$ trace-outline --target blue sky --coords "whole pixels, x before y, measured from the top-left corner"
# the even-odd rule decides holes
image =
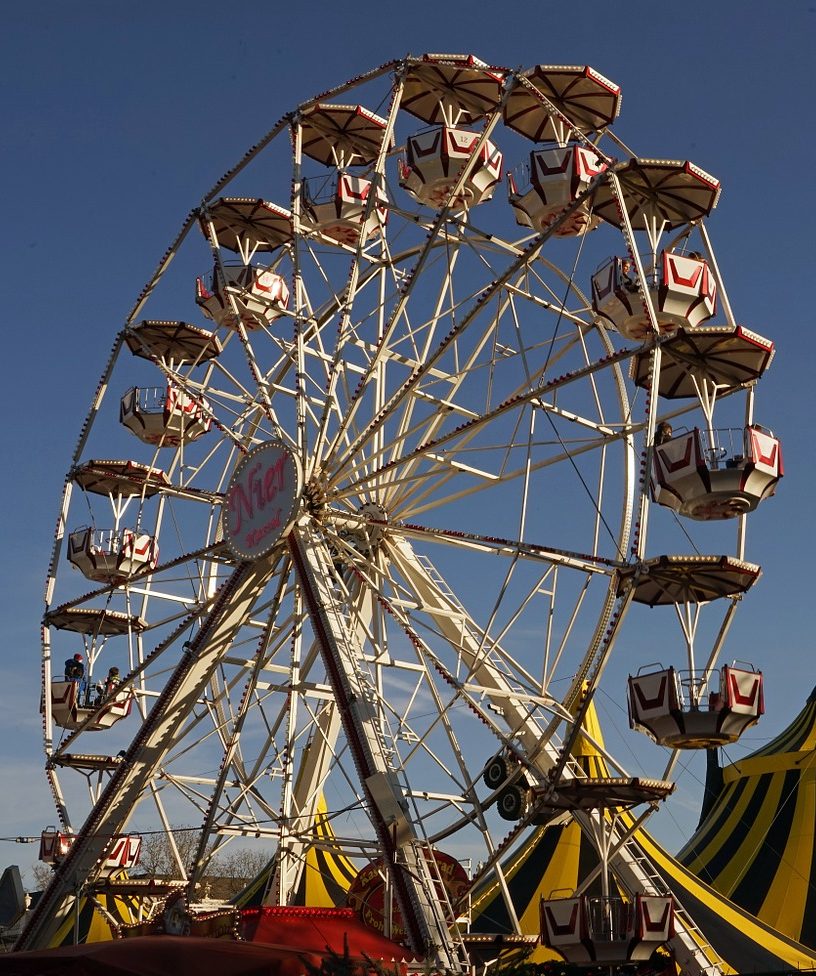
[[[812,168],[816,2],[720,2],[702,5],[517,2],[507,5],[416,0],[412,4],[344,5],[315,0],[307,6],[253,2],[33,2],[5,8],[0,54],[4,154],[0,158],[5,193],[3,226],[4,372],[2,395],[7,464],[2,493],[5,582],[0,592],[3,653],[0,662],[0,757],[5,779],[0,798],[0,836],[33,835],[55,820],[42,770],[39,714],[39,635],[44,581],[63,480],[83,418],[108,351],[136,296],[184,217],[216,179],[288,109],[332,85],[403,53],[462,52],[499,65],[589,64],[622,85],[624,106],[615,131],[644,157],[691,159],[723,181],[721,201],[709,224],[737,320],[777,342],[777,358],[758,391],[757,419],[782,435],[787,474],[776,496],[751,518],[747,557],[763,565],[764,577],[743,602],[729,642],[729,655],[752,660],[766,671],[767,716],[749,736],[752,749],[786,725],[816,682],[811,619],[812,480],[816,477],[809,423],[814,407],[811,216],[816,206]],[[692,820],[703,764],[695,757],[679,802],[681,830]],[[35,849],[1,845],[0,863],[30,863]]]

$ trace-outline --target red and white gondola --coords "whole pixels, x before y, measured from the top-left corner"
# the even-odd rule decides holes
[[[648,960],[658,946],[663,945],[674,936],[674,899],[670,896],[637,893],[632,901],[617,896],[601,897],[580,896],[542,900],[540,908],[542,943],[561,954],[567,962],[575,964],[599,964],[620,965]]]
[[[736,742],[745,731],[756,723],[764,711],[763,674],[749,666],[724,665],[720,671],[705,672],[679,671],[672,667],[642,671],[628,679],[628,702],[630,726],[648,735],[658,744],[672,748],[711,748]]]
[[[595,152],[577,144],[554,146],[531,151],[528,163],[507,174],[509,202],[513,208],[517,223],[538,231],[546,230],[578,197],[588,189],[592,181],[606,169],[606,165]],[[600,222],[600,218],[593,215],[591,198],[586,198],[554,232],[556,237],[579,236],[593,230]]]
[[[659,257],[657,275],[647,275],[646,288],[649,293],[661,334],[674,332],[678,328],[696,328],[716,313],[716,283],[704,259],[663,251]],[[652,330],[651,320],[644,303],[640,281],[631,269],[632,262],[623,257],[614,257],[605,262],[592,277],[592,303],[599,320],[608,327],[616,330],[629,339],[640,341],[647,337]]]
[[[236,329],[240,323],[250,332],[269,325],[284,314],[289,302],[289,289],[284,278],[271,269],[259,266],[229,263],[216,266],[209,276],[196,278],[196,302],[205,315],[222,327]]]
[[[211,424],[208,407],[205,400],[197,400],[171,384],[163,387],[132,387],[124,395],[120,403],[120,422],[144,443],[164,447],[176,447],[196,440],[208,432]]]
[[[756,425],[741,429],[717,430],[714,437],[696,428],[668,439],[654,448],[651,494],[657,503],[693,519],[708,520],[732,518],[755,510],[761,501],[773,495],[777,484],[784,472],[780,441],[769,431]]]

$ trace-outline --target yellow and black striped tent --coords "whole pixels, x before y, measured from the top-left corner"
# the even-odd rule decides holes
[[[332,851],[334,837],[327,813],[325,801],[321,798],[316,813],[313,831],[314,843],[308,848],[304,858],[304,868],[299,886],[293,901],[295,905],[326,908],[344,906],[346,902],[346,894],[357,873],[356,867],[345,857]],[[259,907],[264,904],[275,868],[275,858],[269,863],[232,902],[238,908]]]
[[[799,714],[783,732],[763,748],[723,769],[718,766],[716,751],[710,752],[706,802],[698,829],[677,856],[679,861],[713,888],[778,931],[816,949],[816,688]]]
[[[50,944],[51,948],[72,945],[76,943],[92,943],[110,941],[114,936],[114,930],[121,926],[132,924],[139,918],[139,898],[130,895],[101,893],[90,896],[83,896],[79,898],[73,911],[67,915]]]
[[[760,919],[714,890],[655,842],[644,829],[638,829],[635,841],[657,869],[681,906],[691,915],[718,956],[736,972],[765,972],[816,968],[816,953],[787,933]],[[540,931],[539,902],[557,893],[571,894],[599,863],[595,847],[574,821],[565,825],[536,828],[517,852],[502,867],[523,935],[537,935]],[[472,929],[475,933],[511,935],[514,929],[498,884],[495,880],[472,894]],[[590,776],[609,776],[605,762],[587,740],[579,741],[573,751]],[[594,707],[590,705],[584,724],[594,741],[602,744],[602,735]],[[529,959],[534,962],[542,962],[554,957],[540,945]],[[810,835],[813,840],[813,796],[811,792]],[[812,724],[810,732],[816,743],[816,733]],[[816,704],[813,714],[816,724]]]

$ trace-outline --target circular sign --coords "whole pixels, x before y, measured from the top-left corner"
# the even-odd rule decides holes
[[[379,858],[366,865],[358,872],[347,892],[347,905],[355,910],[364,923],[382,934],[386,933],[386,915],[391,915],[390,938],[398,942],[405,939],[406,933],[401,911],[395,903],[387,913],[386,899],[388,890],[385,858]],[[420,849],[422,856],[430,863],[429,872],[434,879],[433,883],[437,891],[438,898],[443,902],[448,901],[455,907],[467,892],[470,882],[462,865],[451,856],[440,851],[423,845]]]
[[[256,447],[242,458],[235,470],[225,496],[223,523],[224,538],[232,553],[240,560],[255,560],[268,554],[280,538],[290,529],[300,495],[302,478],[298,459],[286,445],[279,441],[270,441]]]

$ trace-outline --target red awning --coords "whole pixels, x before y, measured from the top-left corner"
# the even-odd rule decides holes
[[[19,953],[0,954],[0,975],[5,976],[124,976],[164,976],[168,973],[216,973],[220,976],[305,976],[309,965],[319,968],[324,956],[286,947],[204,938],[162,935],[127,939]]]
[[[263,942],[286,946],[302,948],[309,952],[322,953],[330,951],[343,956],[346,943],[351,957],[390,961],[411,960],[413,956],[409,949],[389,939],[363,923],[353,910],[306,907],[269,907],[244,909],[241,913],[241,937],[252,943]]]

